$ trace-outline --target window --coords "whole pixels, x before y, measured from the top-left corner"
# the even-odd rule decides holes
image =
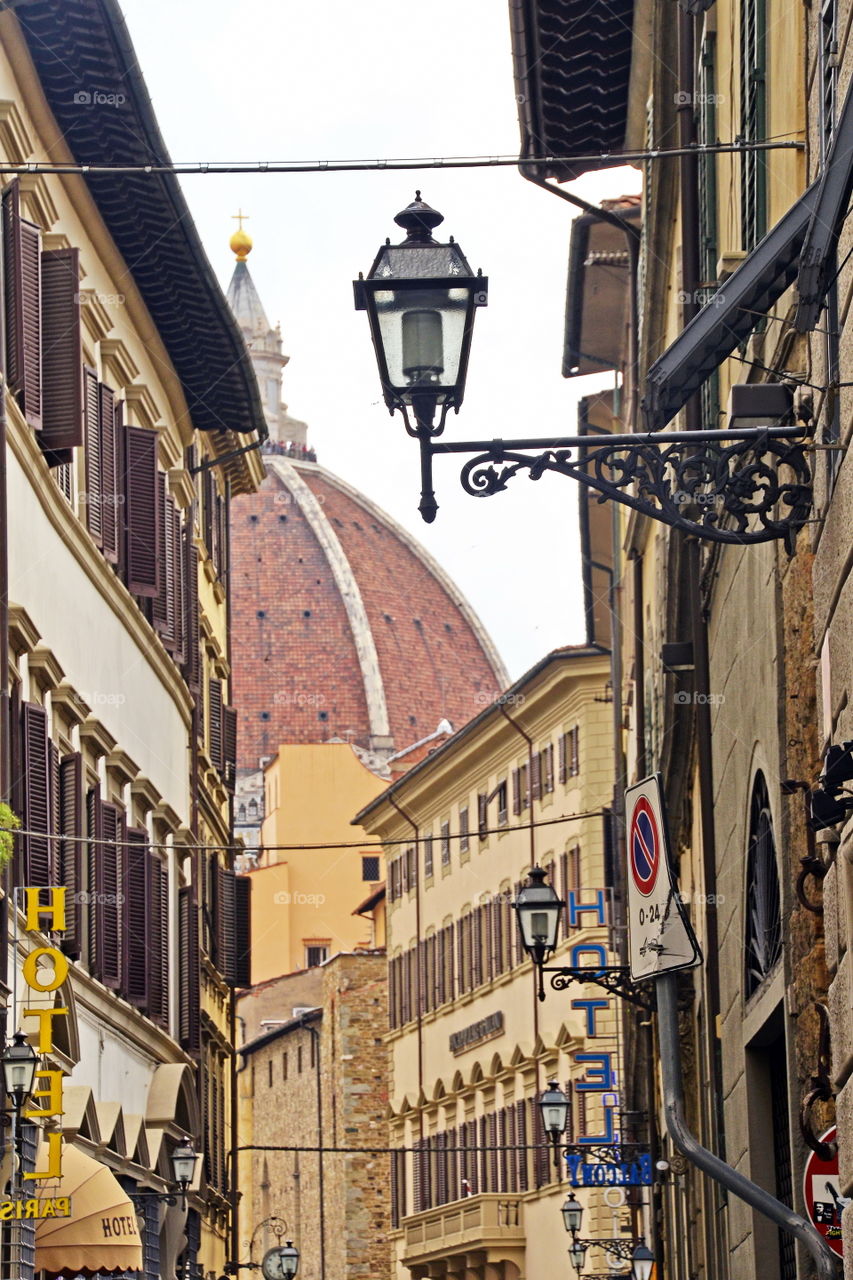
[[[268,1062],[268,1083],[269,1087],[273,1087],[273,1063],[271,1058]]]
[[[540,752],[540,772],[542,783],[542,790],[543,794],[551,794],[554,790],[554,751],[553,744],[549,744]]]
[[[469,836],[469,811],[467,806],[459,809],[459,847],[460,853],[465,853],[469,852],[470,845]]]
[[[580,775],[579,748],[579,726],[575,725],[568,735],[569,741],[569,776],[573,777]]]
[[[378,882],[380,878],[380,860],[379,856],[373,855],[368,856],[362,856],[362,881],[372,883]]]
[[[303,1064],[303,1049],[301,1045],[297,1047],[297,1070],[298,1074],[302,1074]]]
[[[434,872],[434,859],[433,838],[432,834],[424,837],[424,872],[425,878],[429,878],[433,876]]]
[[[763,774],[756,775],[751,805],[749,841],[747,855],[745,964],[745,990],[747,996],[752,995],[772,972],[782,956],[781,902],[776,853],[767,787]]]
[[[318,967],[328,959],[329,953],[329,943],[306,944],[306,968]]]
[[[507,781],[502,781],[497,787],[495,792],[497,800],[497,817],[498,825],[506,825],[508,818],[508,808]]]
[[[740,87],[741,137],[747,143],[764,141],[766,136],[766,0],[742,0],[740,31]],[[747,253],[756,246],[767,230],[766,191],[767,172],[765,151],[755,150],[741,153],[741,213],[742,247]]]
[[[282,1080],[287,1082],[288,1076],[288,1055],[286,1051],[282,1055]]]
[[[442,821],[440,829],[440,840],[441,862],[442,867],[446,867],[450,865],[451,858],[450,839],[450,828],[449,821]]]

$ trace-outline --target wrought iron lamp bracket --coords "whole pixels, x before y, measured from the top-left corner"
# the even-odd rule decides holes
[[[601,1248],[607,1253],[622,1260],[630,1261],[635,1250],[644,1240],[640,1237],[635,1237],[615,1238],[583,1239],[575,1238],[573,1242],[578,1245],[588,1248],[593,1247]]]
[[[138,1214],[142,1213],[146,1202],[156,1202],[163,1203],[170,1206],[175,1206],[179,1203],[177,1192],[168,1192],[160,1193],[152,1191],[129,1192],[128,1194]]]
[[[654,997],[652,987],[635,984],[630,976],[627,966],[614,966],[601,968],[550,966],[545,965],[543,971],[551,974],[550,984],[554,991],[566,991],[574,982],[589,983],[601,986],[610,993],[628,1001],[646,1010],[654,1009]]]
[[[456,442],[438,441],[448,407],[444,406],[438,427],[427,426],[418,415],[418,426],[413,429],[404,411],[408,432],[420,440],[423,517],[430,523],[437,509],[432,491],[432,459],[438,454],[474,454],[463,465],[460,478],[463,489],[473,496],[488,497],[506,489],[510,480],[523,471],[536,481],[548,471],[564,475],[598,492],[600,501],[612,500],[691,535],[707,541],[745,545],[783,538],[791,550],[797,532],[808,519],[812,501],[811,476],[806,454],[810,436],[804,424],[701,432],[666,432],[623,435],[590,435],[556,438]]]

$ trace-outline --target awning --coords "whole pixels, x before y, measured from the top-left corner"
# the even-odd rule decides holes
[[[64,1273],[71,1275],[134,1271],[141,1271],[143,1266],[142,1247],[134,1206],[109,1168],[75,1147],[62,1144],[62,1177],[59,1183],[41,1183],[36,1192],[38,1198],[66,1196],[71,1198],[72,1217],[66,1219],[48,1218],[38,1221],[35,1234],[35,1269],[57,1274]],[[45,1167],[47,1146],[41,1150],[36,1168]]]

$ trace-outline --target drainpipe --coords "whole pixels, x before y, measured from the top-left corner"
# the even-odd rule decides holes
[[[408,824],[412,830],[415,844],[416,869],[415,882],[416,931],[416,959],[421,938],[421,867],[419,827],[393,796],[389,794],[388,798],[393,807]],[[423,1028],[421,1002],[418,994],[416,1005],[418,1079],[419,1096],[424,1093],[424,1067]],[[419,1138],[423,1141],[424,1135],[423,1112],[418,1110],[418,1126]]]
[[[5,308],[0,307],[0,799],[8,803],[11,798],[11,781],[10,758],[11,743],[9,665],[9,597],[7,439],[5,335]],[[2,880],[3,896],[0,902],[0,990],[8,989],[9,906],[14,858],[3,869]],[[5,297],[5,262],[0,243],[0,298]],[[5,1044],[7,1013],[5,1003],[0,1012],[0,1035]]]
[[[511,717],[503,701],[498,701],[499,709],[509,724],[527,742],[528,752],[529,811],[529,838],[531,867],[536,866],[536,861],[533,788],[533,740],[521,726]],[[539,998],[534,998],[532,1002],[533,1014],[533,1035],[535,1044],[539,1037]],[[537,1097],[542,1090],[541,1065],[538,1056],[535,1061],[535,1085]],[[535,992],[537,979],[535,964],[532,975]],[[540,773],[540,795],[542,781]]]
[[[324,1184],[322,1087],[320,1049],[320,1036],[313,1024],[307,1021],[307,1016],[303,1014],[300,1020],[302,1027],[309,1032],[313,1040],[315,1059],[318,1134],[318,1182],[319,1216],[320,1272],[320,1280],[326,1280],[325,1243],[325,1207]]]
[[[662,1073],[664,1110],[668,1132],[676,1148],[694,1165],[805,1246],[813,1259],[818,1280],[840,1280],[839,1263],[821,1236],[808,1221],[701,1145],[687,1127],[684,1112],[677,1002],[677,977],[671,973],[656,980],[661,1069]]]

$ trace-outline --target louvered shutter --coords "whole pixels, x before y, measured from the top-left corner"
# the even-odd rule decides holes
[[[446,1148],[448,1144],[446,1133],[437,1133],[434,1142],[436,1153],[436,1205],[442,1205],[448,1202],[448,1154]]]
[[[494,1112],[487,1117],[486,1127],[489,1161],[490,1190],[495,1194],[502,1189],[499,1182],[499,1162],[500,1154],[498,1148],[498,1127],[497,1116]]]
[[[50,763],[48,743],[48,722],[46,710],[37,704],[24,702],[21,723],[23,754],[24,829],[30,833],[19,838],[22,852],[21,884],[45,885],[51,883],[52,860],[49,835],[51,828],[50,781]]]
[[[235,879],[235,973],[234,982],[236,987],[247,987],[251,985],[251,905],[252,881],[249,876],[243,875]]]
[[[541,757],[540,753],[533,753],[530,760],[531,795],[534,800],[539,798],[541,794]]]
[[[578,776],[580,772],[579,745],[579,726],[575,726],[571,731],[570,740],[571,757],[570,758],[570,772],[571,776]]]
[[[575,1128],[575,1123],[573,1099],[573,1092],[574,1086],[572,1081],[568,1080],[565,1085],[565,1092],[568,1100],[567,1115],[567,1125],[563,1141],[570,1145],[576,1141]]]
[[[488,1150],[487,1127],[487,1116],[481,1116],[475,1124],[475,1144],[479,1148],[476,1154],[476,1163],[478,1171],[478,1188],[481,1193],[487,1193],[492,1189],[489,1176],[490,1154]]]
[[[545,793],[552,793],[554,790],[554,750],[553,743],[549,743],[544,749],[541,756],[544,776],[543,781],[543,789]]]
[[[86,505],[86,523],[96,545],[101,547],[103,540],[103,527],[102,442],[100,426],[100,395],[97,371],[87,365],[83,370],[85,467],[86,479],[84,494]]]
[[[45,884],[56,885],[58,878],[58,862],[59,838],[61,831],[59,770],[60,766],[59,750],[53,740],[48,740],[49,811],[49,825],[50,837],[48,845],[49,857]]]
[[[187,568],[185,550],[185,538],[181,513],[177,505],[173,503],[173,538],[171,552],[173,564],[174,606],[174,639],[172,649],[173,658],[177,665],[182,667],[187,658]]]
[[[397,959],[395,958],[389,962],[388,969],[388,994],[389,1028],[393,1030],[398,1026],[396,1005],[397,1001]]]
[[[151,914],[150,864],[147,832],[143,829],[132,828],[127,830],[123,848],[123,869],[121,891],[123,900],[122,977],[122,991],[129,1002],[145,1012],[148,1008],[150,964],[149,955],[154,923]]]
[[[424,1140],[418,1139],[413,1142],[413,1212],[418,1213],[424,1210],[422,1177],[423,1169],[423,1149],[425,1145]]]
[[[503,1165],[505,1182],[503,1188],[505,1192],[513,1194],[518,1192],[518,1175],[516,1116],[515,1106],[511,1105],[504,1108],[502,1112],[503,1122],[503,1135],[502,1140],[506,1146]]]
[[[533,1119],[532,1124],[533,1140],[535,1144],[534,1159],[535,1184],[538,1189],[549,1181],[550,1165],[550,1147],[544,1128],[540,1107],[536,1099],[528,1099],[529,1105]]]
[[[198,915],[196,905],[193,899],[191,886],[184,886],[179,889],[178,914],[179,936],[179,971],[181,978],[179,985],[179,1036],[181,1047],[193,1054],[198,1054],[200,1047],[200,985]]]
[[[452,1148],[446,1151],[445,1156],[447,1168],[447,1198],[450,1203],[459,1199],[459,1152],[455,1148],[459,1147],[458,1131],[455,1126],[445,1132],[445,1148]]]
[[[224,768],[223,781],[227,789],[233,793],[236,782],[237,738],[238,723],[236,709],[232,707],[224,707],[222,714],[223,752]]]
[[[519,815],[521,811],[521,801],[520,772],[518,768],[512,769],[512,810],[514,815]]]
[[[172,500],[167,491],[166,475],[159,471],[157,477],[158,499],[158,540],[160,551],[160,582],[158,594],[152,600],[152,619],[154,627],[168,645],[174,625],[173,582],[173,565],[171,553],[172,524],[171,517]]]
[[[217,869],[217,965],[227,984],[234,987],[236,979],[236,896],[234,871],[218,864]]]
[[[458,977],[457,978],[457,989],[460,996],[467,991],[464,963],[464,921],[461,919],[456,921],[456,934],[457,944],[456,948]]]
[[[59,763],[59,828],[61,837],[58,850],[58,880],[66,889],[66,927],[61,944],[63,951],[72,958],[79,958],[82,950],[81,917],[79,898],[82,889],[81,878],[82,861],[80,839],[83,834],[83,761],[79,752],[65,756]]]
[[[112,564],[118,564],[118,531],[119,525],[117,511],[120,501],[118,480],[115,405],[114,390],[101,383],[99,389],[100,406],[102,517],[102,548],[105,558]]]
[[[95,787],[88,791],[86,800],[87,810],[87,834],[89,842],[87,849],[87,890],[89,898],[88,909],[88,961],[90,973],[96,977],[100,976],[101,957],[102,953],[103,913],[99,908],[98,901],[100,874],[101,841],[103,837],[103,804],[99,793]]]
[[[186,612],[185,635],[185,679],[191,690],[196,694],[200,688],[201,678],[201,668],[199,634],[198,571],[198,552],[192,540],[191,521],[188,520],[185,532],[186,544]]]
[[[209,739],[209,756],[214,767],[221,775],[223,771],[222,698],[222,680],[211,678],[209,682],[209,697],[208,701],[209,717],[208,731]]]
[[[566,783],[568,776],[568,737],[564,732],[559,739],[559,756],[558,777],[559,783]]]
[[[451,923],[445,930],[446,936],[447,957],[446,972],[446,982],[447,986],[446,997],[448,1001],[453,1001],[457,992],[454,948],[455,938],[454,928]]]
[[[391,1226],[393,1230],[399,1227],[401,1219],[405,1214],[404,1196],[405,1192],[405,1152],[396,1150],[391,1152],[390,1171],[391,1199]]]
[[[160,544],[159,485],[157,459],[157,432],[127,425],[125,432],[126,470],[124,480],[124,491],[127,510],[127,585],[132,594],[142,597],[156,598],[159,592],[162,550]]]
[[[480,839],[485,839],[488,833],[488,822],[487,818],[488,812],[488,802],[486,794],[478,794],[477,798],[478,816],[478,834]]]
[[[42,426],[39,442],[49,464],[56,467],[70,461],[70,450],[83,444],[82,352],[79,295],[79,252],[75,247],[44,251],[41,256],[42,323]]]
[[[169,1019],[168,979],[169,965],[168,893],[169,879],[167,867],[155,850],[149,850],[150,881],[149,946],[147,955],[148,965],[148,1015],[157,1025],[168,1029]]]
[[[121,866],[125,836],[125,821],[123,812],[115,804],[103,802],[102,807],[103,844],[97,847],[96,860],[96,901],[94,908],[101,918],[100,936],[101,944],[98,975],[105,986],[115,989],[121,987],[122,927],[122,914],[120,910],[121,888]]]
[[[528,1139],[527,1110],[527,1100],[522,1099],[516,1102],[515,1107],[516,1133],[516,1141],[518,1145],[517,1160],[516,1164],[518,1188],[519,1192],[523,1193],[529,1191],[529,1158],[527,1146]]]
[[[496,977],[500,975],[505,971],[503,927],[504,922],[503,893],[491,905],[493,944],[493,972]]]
[[[3,192],[3,216],[7,369],[8,384],[28,422],[34,429],[40,429],[42,412],[41,381],[42,338],[41,333],[41,234],[39,228],[20,216],[18,182],[14,181]]]

